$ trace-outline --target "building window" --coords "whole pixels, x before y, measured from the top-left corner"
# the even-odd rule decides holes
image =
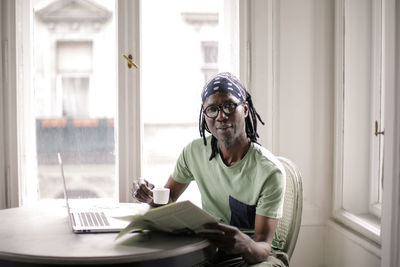
[[[56,59],[55,57],[57,67],[56,71],[57,81],[56,88],[55,92],[61,92],[62,96],[62,103],[58,103],[62,111],[62,116],[77,118],[85,118],[89,117],[90,104],[89,99],[90,79],[93,69],[93,45],[92,41],[57,41],[56,46]]]
[[[214,41],[203,41],[201,44],[202,49],[203,61],[203,67],[201,68],[203,72],[204,77],[204,81],[206,82],[212,78],[212,77],[218,73],[218,42]]]
[[[223,18],[223,13],[221,7],[223,5],[223,1],[217,1],[207,6],[212,7],[205,10],[208,12],[197,12],[194,10],[183,10],[181,13],[184,23],[188,25],[191,29],[190,33],[195,35],[201,49],[201,64],[200,69],[204,78],[204,83],[208,81],[213,76],[218,73],[219,66],[218,63],[218,44],[221,40],[218,33],[220,31],[221,23],[220,18]]]
[[[84,118],[89,117],[89,77],[69,77],[64,75],[61,77],[62,99],[62,116],[74,118]]]

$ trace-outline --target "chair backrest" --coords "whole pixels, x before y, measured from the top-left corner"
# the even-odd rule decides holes
[[[300,173],[295,165],[289,160],[283,157],[277,157],[285,168],[286,176],[286,190],[284,198],[283,217],[279,220],[273,245],[274,246],[279,248],[288,254],[289,260],[292,255],[296,244],[301,223],[303,199],[302,192],[302,181]]]

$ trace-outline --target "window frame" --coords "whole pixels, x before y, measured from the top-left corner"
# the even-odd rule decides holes
[[[376,162],[370,165],[368,184],[369,189],[368,196],[368,213],[360,215],[346,210],[343,203],[344,199],[344,155],[345,151],[344,146],[344,123],[345,113],[344,109],[345,73],[345,58],[346,54],[345,49],[345,0],[336,0],[335,3],[335,107],[335,119],[334,126],[335,132],[334,139],[333,202],[333,216],[336,220],[364,236],[380,246],[381,240],[381,223],[380,225],[381,204],[379,201],[380,188],[377,179],[379,179],[379,166],[381,158],[382,148],[381,137],[370,137],[370,143],[372,150],[370,153],[370,162]],[[384,30],[382,22],[385,18],[382,9],[382,1],[377,1],[373,3],[371,16],[373,29],[372,48],[372,60],[377,66],[372,69],[372,85],[373,89],[372,96],[375,100],[370,114],[372,119],[379,118],[383,125],[383,107],[379,107],[383,104],[384,94],[377,92],[376,88],[383,90],[383,81],[385,73],[383,66],[385,58],[383,56],[385,51],[383,46],[384,38],[382,34]],[[371,120],[370,125],[374,125]],[[376,100],[378,94],[379,98]]]
[[[16,2],[9,0],[1,1],[1,22],[2,26],[0,30],[2,35],[1,54],[3,63],[0,67],[2,69],[1,73],[2,77],[2,88],[1,92],[2,98],[2,114],[1,118],[3,126],[0,133],[1,141],[1,145],[4,149],[1,150],[2,168],[3,172],[0,179],[2,191],[4,198],[0,199],[1,208],[16,207],[20,204],[19,193],[19,181],[16,179],[10,179],[10,177],[18,177],[18,173],[16,137],[15,133],[17,118],[17,110],[15,102],[16,98],[16,91],[10,89],[16,87],[16,63],[15,59],[16,55],[15,39],[16,33],[15,31],[16,27]]]
[[[384,80],[386,88],[385,105],[385,126],[386,135],[385,142],[386,146],[384,154],[385,159],[384,172],[385,173],[384,186],[386,189],[385,193],[382,197],[382,259],[381,266],[400,266],[400,260],[399,253],[400,247],[400,212],[398,203],[400,203],[400,167],[398,163],[400,160],[400,130],[400,108],[398,104],[400,101],[400,94],[398,89],[400,84],[400,50],[399,46],[400,42],[400,15],[400,6],[398,1],[392,0],[385,0],[383,11],[385,14],[385,18],[383,22],[386,26],[384,31],[386,36],[385,45],[385,61],[384,68],[386,69]]]
[[[383,49],[382,44],[383,40],[382,21],[383,20],[382,13],[382,1],[373,1],[372,23],[373,31],[372,45],[373,49],[372,54],[372,74],[371,80],[372,88],[376,88],[372,93],[372,100],[371,117],[373,121],[369,122],[372,125],[377,122],[377,131],[383,131],[384,127],[384,98],[383,81],[382,83],[383,75],[382,67],[383,59]],[[369,209],[370,213],[381,219],[382,189],[382,178],[384,135],[382,134],[377,135],[371,135],[371,144],[372,150],[371,154],[370,177]]]
[[[28,88],[31,80],[31,60],[32,56],[30,34],[29,35],[32,19],[30,1],[20,0],[6,0],[1,2],[2,24],[6,24],[1,33],[4,38],[2,45],[2,54],[4,61],[1,74],[5,76],[1,85],[4,89],[0,95],[4,105],[1,111],[4,115],[4,128],[0,133],[1,140],[0,147],[4,146],[0,158],[4,164],[5,175],[0,177],[0,183],[4,189],[4,198],[0,200],[0,208],[8,208],[21,206],[37,201],[37,190],[33,189],[38,187],[37,179],[24,179],[27,177],[26,166],[31,170],[35,168],[30,162],[36,162],[31,158],[36,149],[31,147],[28,152],[24,144],[31,141],[22,139],[25,124],[20,121],[30,111],[24,111],[24,115],[19,108],[29,97],[21,99],[23,88]],[[118,88],[116,125],[118,125],[116,132],[116,178],[117,199],[121,202],[133,202],[130,191],[133,180],[141,177],[143,162],[142,156],[143,128],[141,110],[140,69],[129,68],[122,55],[132,55],[135,62],[140,67],[140,50],[141,46],[140,37],[140,1],[120,0],[116,2],[117,26],[117,84]],[[234,10],[227,10],[231,14],[243,8],[247,10],[247,2],[243,0],[237,0]],[[238,49],[235,60],[246,58],[248,52]],[[247,36],[241,34],[236,49],[247,43]],[[246,25],[247,15],[241,11],[239,18],[240,22]],[[247,65],[239,68],[238,72],[247,74]],[[247,27],[240,27],[238,31],[245,31]],[[17,41],[24,37],[24,42]],[[28,177],[33,177],[31,172]],[[27,138],[35,138],[34,135]],[[33,123],[30,127],[35,127]]]
[[[22,178],[25,174],[22,167],[27,161],[30,154],[22,152],[25,142],[19,133],[24,130],[30,130],[22,127],[24,127],[21,122],[23,115],[18,107],[24,104],[28,97],[19,97],[24,95],[24,84],[29,83],[30,79],[30,65],[31,55],[29,47],[30,43],[30,35],[25,36],[24,42],[19,44],[18,41],[25,33],[29,32],[29,27],[31,18],[29,10],[30,6],[30,1],[24,1],[20,0],[14,1],[7,0],[2,2],[2,11],[3,23],[7,25],[6,29],[2,33],[4,40],[2,44],[4,60],[3,68],[3,72],[5,76],[3,84],[4,88],[4,110],[3,108],[5,130],[3,132],[4,148],[5,175],[3,183],[5,190],[5,201],[4,205],[6,208],[17,207],[22,204],[22,195],[25,195],[28,203],[35,195],[37,183],[33,178],[29,182]],[[33,186],[34,190],[30,190],[31,194],[26,194],[27,190],[29,186]],[[29,110],[23,111],[29,114]]]
[[[30,111],[25,111],[23,115],[18,108],[29,98],[21,98],[27,92],[22,91],[31,80],[31,50],[30,30],[31,22],[30,1],[18,0],[7,0],[1,2],[2,23],[6,23],[5,31],[1,33],[5,37],[2,46],[2,54],[5,58],[2,66],[5,76],[2,85],[4,89],[4,106],[2,110],[4,117],[4,129],[1,133],[4,141],[4,153],[0,156],[4,158],[4,166],[5,174],[0,182],[4,187],[4,199],[0,199],[0,206],[6,208],[16,207],[31,203],[37,199],[37,179],[25,179],[24,169],[28,167],[30,171],[35,167],[27,165],[35,160],[29,159],[36,148],[30,148],[28,152],[24,144],[30,140],[23,140],[22,132],[26,130],[22,118]],[[119,126],[116,133],[116,141],[119,145],[116,149],[118,166],[116,166],[116,185],[118,189],[118,199],[122,202],[132,201],[129,189],[134,177],[140,177],[141,169],[141,148],[142,128],[135,125],[140,125],[140,75],[137,70],[127,68],[126,61],[122,58],[122,54],[132,54],[136,63],[140,65],[140,42],[139,38],[140,6],[140,1],[117,0],[117,11],[118,16],[117,29],[118,39],[117,58],[118,62],[117,67],[118,75],[117,79],[118,87],[118,112],[116,120]],[[30,177],[38,177],[29,173]],[[23,38],[24,42],[19,42]]]
[[[6,94],[5,93],[5,86],[6,78],[3,74],[3,67],[7,64],[6,60],[5,60],[8,48],[7,43],[7,39],[4,37],[5,41],[0,44],[1,49],[0,54],[0,62],[3,62],[0,65],[0,115],[1,113],[0,120],[0,170],[2,170],[2,174],[0,174],[0,196],[4,196],[0,198],[0,209],[6,208],[7,197],[6,182],[5,159],[5,151],[6,149],[4,141],[5,141],[5,116],[3,116],[5,110],[4,103],[6,103],[5,98]],[[3,40],[3,24],[5,20],[5,16],[4,15],[3,10],[5,10],[4,5],[5,1],[0,2],[0,12],[1,16],[0,21],[0,34]],[[8,29],[5,26],[4,29]]]
[[[121,0],[117,2],[117,9],[118,24],[117,22],[118,48],[117,56],[118,62],[117,68],[118,90],[118,114],[116,119],[118,127],[116,141],[118,145],[116,152],[118,165],[116,169],[116,177],[119,177],[116,182],[118,187],[119,202],[132,202],[132,198],[130,195],[130,188],[134,179],[141,177],[143,163],[142,154],[143,128],[141,114],[140,71],[134,68],[128,68],[126,62],[121,55],[131,54],[135,62],[140,67],[140,1]]]

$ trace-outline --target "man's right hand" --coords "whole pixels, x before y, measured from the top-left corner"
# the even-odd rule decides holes
[[[139,201],[140,202],[147,203],[151,205],[153,205],[153,194],[151,190],[154,188],[154,185],[143,179],[138,179],[133,182],[133,189],[132,194],[133,198]]]

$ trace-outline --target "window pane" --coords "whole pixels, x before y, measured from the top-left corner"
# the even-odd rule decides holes
[[[176,0],[172,1],[156,0],[142,1],[142,27],[141,32],[142,42],[141,75],[143,102],[144,141],[143,150],[144,163],[143,176],[158,186],[163,186],[174,168],[176,161],[184,146],[194,139],[199,138],[198,121],[201,104],[200,94],[204,83],[219,70],[218,45],[221,41],[220,26],[222,15],[223,1],[209,0],[205,1],[191,0]],[[191,200],[200,206],[201,200],[193,182],[181,198]]]
[[[370,1],[352,0],[345,3],[345,25],[344,52],[345,56],[344,95],[343,163],[343,208],[354,214],[372,214],[380,216],[380,201],[382,192],[383,136],[376,133],[383,128],[382,122],[384,121],[383,112],[382,61],[382,38],[381,11],[377,3]]]
[[[76,1],[64,1],[32,0],[33,12],[33,40],[36,140],[38,183],[39,199],[63,197],[62,185],[57,158],[57,151],[62,155],[68,190],[71,198],[114,198],[116,194],[114,120],[116,113],[116,94],[117,96],[115,53],[116,49],[115,12],[115,1],[106,0]]]

